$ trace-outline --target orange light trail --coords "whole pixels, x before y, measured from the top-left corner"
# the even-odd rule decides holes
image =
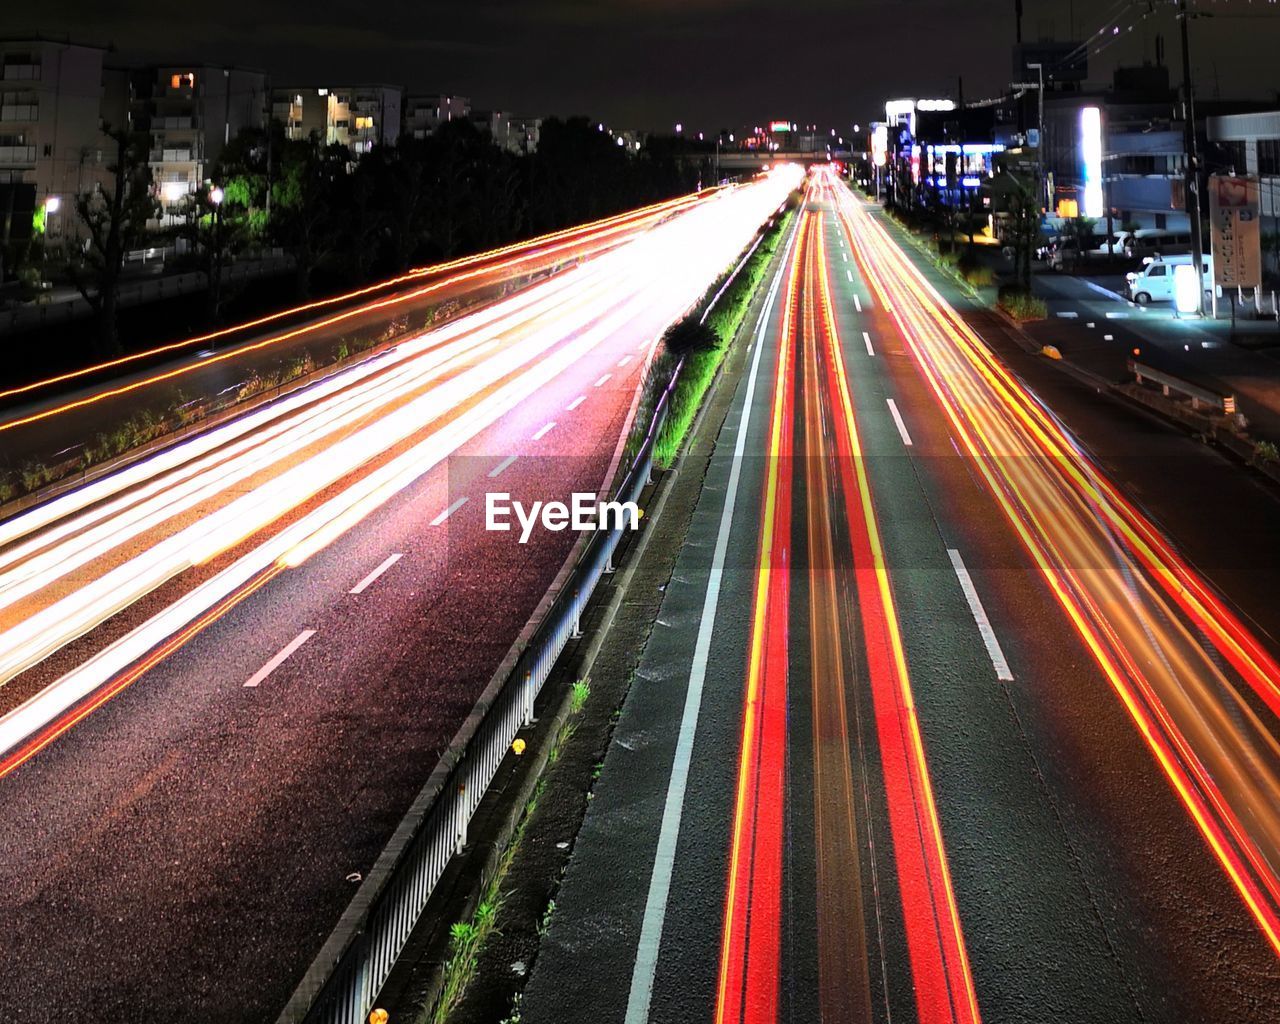
[[[839,397],[837,448],[845,498],[869,676],[881,753],[888,806],[919,1019],[926,1024],[949,1022],[976,1024],[981,1019],[916,711],[895,603],[832,304],[824,241],[819,242],[818,278],[830,391]]]
[[[264,326],[286,318],[347,302],[427,276],[447,273],[519,254],[521,258],[482,267],[478,271],[437,282],[431,286],[350,311],[346,315],[307,325],[298,330],[270,338],[261,344],[237,347],[233,352],[248,352],[287,340],[358,314],[411,300],[480,275],[510,268],[535,256],[544,256],[597,237],[608,237],[679,211],[716,193],[717,189],[709,189],[699,194],[684,196],[522,242],[451,261],[412,270],[400,276],[339,295],[304,304],[215,331],[170,343],[6,390],[0,391],[0,403],[8,399],[189,348],[234,334]],[[169,379],[170,374],[139,382],[137,387]],[[31,420],[0,424],[1,431]],[[565,243],[546,250],[539,248],[557,242]],[[218,360],[207,359],[196,365],[207,365]],[[73,403],[64,408],[80,407]]]
[[[772,1024],[777,1020],[781,953],[782,821],[785,773],[792,452],[792,378],[800,270],[811,225],[810,213],[804,212],[787,274],[782,324],[777,343],[777,363],[752,618],[750,646],[716,1002],[716,1024]]]
[[[1280,750],[1271,732],[1236,691],[1198,639],[1161,597],[1162,590],[1271,709],[1277,710],[1277,664],[1148,521],[1112,485],[916,271],[880,227],[844,193],[842,218],[863,274],[895,321],[921,372],[968,455],[1051,590],[1130,715],[1169,782],[1274,950],[1280,954],[1280,881],[1276,880],[1280,845],[1280,783],[1274,770]]]

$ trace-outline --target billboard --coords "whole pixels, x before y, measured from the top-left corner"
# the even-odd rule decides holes
[[[1259,183],[1256,177],[1212,175],[1209,179],[1211,249],[1213,257],[1214,284],[1225,287],[1258,287],[1261,282],[1261,265]]]

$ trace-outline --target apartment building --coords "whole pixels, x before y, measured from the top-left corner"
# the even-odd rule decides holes
[[[160,225],[174,224],[181,218],[184,199],[211,177],[212,169],[225,145],[243,129],[265,127],[268,91],[267,74],[258,70],[203,64],[155,65],[131,72],[130,112],[134,128],[150,134],[151,146],[149,160],[161,208]]]
[[[404,131],[414,139],[423,139],[434,133],[442,123],[468,118],[472,110],[469,98],[461,96],[442,94],[414,94],[407,98],[404,108]]]
[[[90,190],[104,178],[107,153],[102,128],[106,50],[98,47],[38,39],[0,40],[0,202],[3,206],[3,242],[29,236],[34,212],[44,209],[39,221],[49,237],[60,240],[78,237],[79,229],[70,201],[78,192]]]
[[[271,116],[284,125],[287,138],[298,140],[315,137],[325,144],[336,144],[346,147],[356,156],[367,152],[377,145],[392,145],[398,140],[402,120],[403,90],[398,86],[379,84],[354,86],[277,88],[272,93]]]

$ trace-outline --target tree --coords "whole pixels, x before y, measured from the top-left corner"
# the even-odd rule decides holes
[[[312,275],[316,268],[336,250],[340,241],[342,228],[337,191],[346,176],[350,153],[340,145],[321,146],[316,139],[285,141],[281,147],[278,171],[271,185],[272,212],[269,224],[271,237],[291,254],[295,261],[299,297],[310,295]]]
[[[1006,237],[1013,251],[1014,272],[1016,285],[1025,291],[1029,291],[1031,282],[1031,258],[1041,235],[1041,210],[1034,181],[1028,183],[1007,171],[993,181],[993,187],[1003,199],[1003,203],[1007,217]]]
[[[1091,246],[1097,221],[1095,219],[1081,216],[1077,216],[1066,221],[1066,235],[1075,242],[1075,251],[1077,259],[1082,261],[1086,260]]]
[[[223,273],[230,258],[244,247],[250,235],[248,207],[242,189],[231,192],[220,186],[206,186],[188,196],[184,206],[184,222],[175,229],[176,235],[187,240],[198,255],[207,281],[207,313],[210,323],[217,323],[222,302]]]
[[[84,254],[70,265],[72,281],[95,312],[99,329],[98,349],[102,355],[114,355],[120,351],[117,327],[119,285],[126,253],[141,242],[148,220],[157,215],[159,207],[152,190],[152,177],[148,163],[149,135],[107,127],[103,131],[114,146],[114,157],[106,169],[113,179],[109,190],[99,187],[76,196],[75,209],[87,232],[88,243]]]

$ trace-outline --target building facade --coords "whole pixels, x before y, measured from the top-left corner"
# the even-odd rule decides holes
[[[71,200],[80,192],[91,190],[104,180],[109,147],[102,133],[105,49],[45,40],[0,40],[0,198],[4,240],[30,234],[33,214],[41,209],[40,226],[53,240],[80,236]]]
[[[185,199],[211,177],[213,166],[227,143],[245,128],[265,128],[268,91],[267,74],[256,70],[200,64],[152,66],[136,70],[131,77],[130,113],[135,129],[149,133],[151,144],[149,160],[161,207],[160,226],[171,225],[181,220]]]
[[[439,94],[416,94],[408,97],[404,109],[404,131],[414,139],[423,139],[434,133],[441,125],[450,121],[468,118],[471,112],[470,98],[455,95]]]
[[[284,126],[286,137],[295,140],[315,138],[325,145],[336,144],[348,148],[355,157],[368,152],[377,145],[394,145],[400,134],[402,121],[403,91],[399,86],[371,84],[355,86],[277,88],[272,92],[271,115]]]
[[[1280,274],[1280,109],[1209,117],[1206,126],[1209,149],[1209,170],[1243,176],[1256,176],[1259,181],[1259,211],[1264,265],[1271,274]]]

